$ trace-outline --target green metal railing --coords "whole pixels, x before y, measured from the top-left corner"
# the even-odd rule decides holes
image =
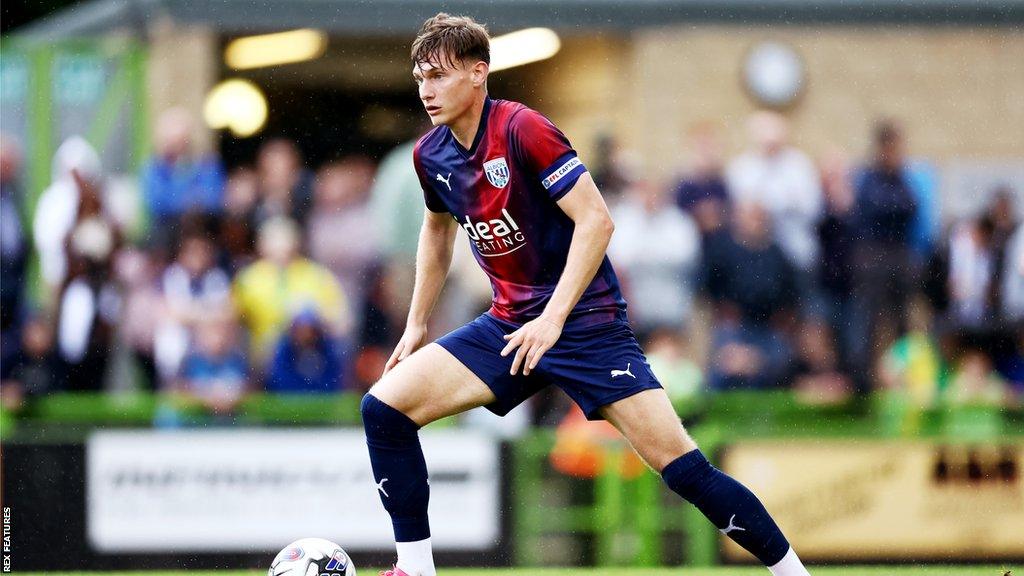
[[[700,513],[667,490],[658,475],[646,469],[636,478],[624,478],[619,464],[630,448],[622,441],[609,441],[602,446],[607,454],[603,471],[594,479],[571,478],[554,470],[548,462],[556,438],[553,429],[538,429],[511,443],[510,482],[513,547],[516,565],[527,566],[557,563],[557,546],[550,544],[560,538],[589,541],[596,566],[659,566],[674,558],[696,567],[719,563],[719,533]],[[730,443],[756,439],[931,439],[945,443],[962,443],[1024,440],[1024,410],[1010,411],[988,406],[948,406],[925,409],[916,408],[899,395],[882,394],[835,406],[804,406],[787,392],[767,393],[730,393],[704,398],[687,417],[689,431],[714,461]],[[149,427],[161,409],[169,406],[200,425],[208,414],[198,405],[170,397],[141,393],[121,394],[57,394],[32,400],[18,415],[0,409],[0,435],[6,441],[81,441],[90,429],[100,427]],[[251,395],[240,404],[233,420],[234,424],[268,426],[358,426],[360,393],[350,392],[336,395]],[[452,425],[453,419],[431,424],[431,428]]]
[[[551,493],[565,490],[565,478],[551,472],[547,461],[556,440],[552,431],[538,431],[514,444],[512,472],[514,523],[513,537],[517,565],[538,565],[550,562],[543,554],[544,542],[555,536],[570,533],[593,539],[594,563],[600,566],[654,566],[666,564],[666,535],[681,535],[685,563],[692,566],[710,566],[719,563],[719,532],[699,512],[668,491],[657,474],[648,470],[635,479],[625,479],[620,472],[619,459],[627,448],[623,442],[604,446],[613,457],[605,460],[604,472],[590,483],[578,479],[572,490],[593,490],[593,500],[584,504],[552,506]],[[708,399],[688,430],[713,461],[729,443],[746,440],[785,439],[867,439],[924,438],[951,443],[964,443],[1024,438],[1024,412],[1003,410],[992,406],[948,406],[923,409],[913,407],[899,394],[881,394],[836,406],[808,406],[797,402],[789,392],[767,393],[726,393]]]

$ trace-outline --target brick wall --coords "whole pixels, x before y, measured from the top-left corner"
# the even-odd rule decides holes
[[[791,44],[805,60],[806,88],[802,99],[786,114],[793,120],[794,141],[813,153],[835,145],[857,156],[864,153],[874,118],[888,114],[902,120],[907,129],[910,152],[942,162],[952,158],[1024,158],[1024,33],[1005,28],[703,27],[685,27],[637,31],[629,38],[567,38],[558,56],[537,66],[538,103],[567,131],[584,153],[590,152],[594,137],[603,130],[616,132],[643,158],[650,174],[665,176],[678,167],[683,131],[696,122],[710,120],[721,122],[730,152],[741,149],[745,141],[744,119],[756,106],[741,86],[740,73],[744,52],[761,40],[778,40]]]

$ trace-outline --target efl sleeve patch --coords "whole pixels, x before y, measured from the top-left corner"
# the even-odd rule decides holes
[[[582,162],[573,152],[563,156],[541,173],[541,184],[548,192],[552,199],[556,201],[569,192],[586,169]]]

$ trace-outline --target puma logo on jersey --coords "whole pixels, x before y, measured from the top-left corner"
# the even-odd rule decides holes
[[[724,535],[725,535],[732,531],[746,531],[744,528],[737,526],[733,523],[736,516],[737,515],[733,514],[730,519],[727,527],[719,530]]]
[[[631,363],[627,363],[627,366],[625,370],[611,370],[611,377],[613,378],[625,375],[627,375],[635,379],[637,378],[630,371]]]
[[[440,172],[436,176],[436,180],[444,183],[450,192],[452,191],[450,184],[451,173],[449,171],[447,178],[441,176]]]

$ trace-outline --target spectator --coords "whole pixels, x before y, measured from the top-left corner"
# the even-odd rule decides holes
[[[810,276],[818,260],[819,247],[815,227],[820,217],[822,206],[822,196],[819,176],[813,162],[805,154],[788,143],[789,131],[786,120],[776,112],[761,111],[751,116],[748,126],[752,147],[731,162],[726,172],[726,181],[734,202],[756,202],[764,206],[770,217],[773,234],[779,246],[798,270],[805,274],[800,279],[802,292],[807,292],[812,280]]]
[[[307,229],[309,250],[312,258],[330,269],[339,280],[355,311],[361,310],[367,286],[368,272],[379,256],[376,222],[372,219],[367,202],[370,179],[364,175],[368,172],[372,175],[373,165],[364,159],[355,158],[328,165],[319,171],[316,182],[314,206]]]
[[[57,339],[59,359],[62,367],[62,384],[65,389],[76,391],[98,391],[102,389],[118,323],[121,303],[118,285],[112,280],[112,259],[118,244],[117,232],[99,217],[89,216],[74,228],[70,237],[68,255],[68,277],[60,292],[57,311],[58,325]],[[83,210],[82,215],[90,214]]]
[[[305,310],[295,316],[288,331],[283,335],[277,345],[270,370],[266,388],[269,393],[325,393],[338,391],[343,387],[344,379],[341,349],[338,342],[332,337],[315,311]]]
[[[695,221],[702,235],[706,235],[716,231],[724,225],[728,216],[729,196],[723,174],[722,152],[717,131],[709,124],[701,124],[692,129],[689,134],[692,159],[689,169],[676,185],[673,195],[677,206],[689,214]]]
[[[155,126],[155,154],[142,169],[142,191],[153,221],[152,239],[155,247],[173,245],[176,239],[176,228],[181,217],[190,211],[208,215],[218,215],[223,211],[224,171],[219,159],[212,155],[197,155],[193,149],[192,136],[195,127],[193,118],[189,112],[181,108],[172,108],[160,113]]]
[[[221,246],[223,250],[222,255],[226,260],[221,265],[233,275],[255,260],[255,240],[256,216],[259,187],[258,178],[255,171],[247,167],[233,169],[228,177],[225,189],[225,205],[219,233]]]
[[[787,312],[792,311],[796,303],[795,270],[779,246],[772,240],[767,211],[757,203],[741,202],[733,208],[733,228],[722,246],[705,255],[703,276],[707,292],[715,305],[716,327],[713,335],[709,371],[709,384],[714,390],[743,388],[767,389],[780,386],[790,363],[791,352],[785,336]]]
[[[590,170],[593,176],[594,182],[610,204],[615,204],[635,178],[636,172],[628,152],[624,151],[614,136],[604,134],[597,137],[593,166]]]
[[[999,407],[1008,404],[1011,398],[1010,388],[1007,383],[994,368],[991,357],[985,351],[976,349],[968,349],[964,353],[952,378],[947,397],[950,403],[957,405],[985,405]]]
[[[835,340],[829,326],[822,322],[810,321],[803,324],[797,334],[797,344],[791,378],[793,388],[801,400],[808,404],[830,404],[844,401],[849,398],[853,387],[850,378],[842,372],[838,354],[834,345]]]
[[[165,302],[158,286],[157,267],[152,254],[136,249],[124,249],[118,257],[116,264],[118,279],[124,289],[124,307],[120,329],[121,339],[127,346],[144,379],[141,386],[149,390],[157,390],[159,383],[155,354],[155,344],[158,324],[166,317]]]
[[[12,364],[8,377],[3,379],[1,396],[4,410],[20,411],[32,398],[42,396],[56,389],[57,385],[55,374],[55,358],[53,352],[53,337],[51,328],[44,319],[37,317],[27,320],[22,331],[22,340],[19,353]]]
[[[113,258],[120,243],[120,230],[106,209],[106,190],[99,159],[94,149],[81,137],[71,137],[59,147],[54,159],[54,181],[41,197],[35,213],[34,231],[44,277],[54,297],[51,304],[56,310],[56,343],[61,386],[67,389],[96,391],[102,388],[121,305],[119,290],[112,273]]]
[[[644,345],[645,354],[652,370],[665,388],[672,403],[679,410],[685,409],[702,392],[704,378],[701,368],[688,355],[687,339],[684,334],[674,327],[665,327],[652,330]]]
[[[999,186],[994,192],[986,211],[988,217],[993,223],[993,244],[999,254],[1003,253],[1010,238],[1017,229],[1020,223],[1013,190],[1008,186]]]
[[[94,149],[81,137],[73,136],[64,141],[56,152],[53,163],[53,182],[40,196],[34,216],[33,227],[36,247],[39,253],[41,272],[44,281],[51,291],[57,290],[65,280],[67,269],[66,241],[79,216],[83,201],[102,204],[103,198],[82,199],[79,182],[85,182],[94,190],[103,191],[101,160]]]
[[[160,282],[164,303],[164,316],[159,320],[154,348],[156,363],[162,378],[170,378],[178,373],[180,363],[193,342],[193,327],[210,314],[221,312],[230,308],[230,280],[226,272],[216,266],[216,255],[214,243],[201,232],[193,231],[181,238],[175,261],[164,271]]]
[[[1020,225],[1007,243],[1003,266],[1003,271],[1001,275],[1001,301],[1003,319],[1012,323],[1024,323],[1024,225]]]
[[[251,356],[260,366],[264,365],[274,344],[285,330],[292,314],[299,310],[313,308],[323,318],[329,332],[336,337],[349,333],[351,319],[349,313],[347,299],[340,286],[329,270],[299,254],[299,230],[293,221],[285,218],[273,218],[263,223],[259,229],[258,246],[260,259],[240,272],[235,279],[233,289],[234,301],[251,337]]]
[[[1018,227],[1019,221],[1012,191],[1009,187],[1003,186],[996,189],[986,212],[986,218],[991,221],[993,230],[991,242],[994,268],[995,268],[990,290],[990,298],[993,309],[999,312],[1002,308],[1003,290],[1004,286],[1003,275],[1007,268],[1008,251],[1011,238]]]
[[[416,141],[412,140],[396,147],[386,155],[379,165],[369,199],[369,208],[377,228],[380,249],[388,261],[397,262],[402,268],[414,264],[419,231],[423,218],[424,206],[421,187],[413,165],[413,151]]]
[[[993,299],[996,270],[996,256],[993,244],[994,223],[987,215],[977,219],[971,220],[956,227],[951,235],[949,250],[949,272],[948,285],[950,293],[950,304],[954,323],[959,327],[977,330],[990,326],[994,318]]]
[[[389,286],[389,280],[394,281],[394,276],[387,276],[385,270],[381,265],[370,270],[367,279],[367,291],[362,310],[359,316],[362,322],[357,337],[359,345],[353,354],[352,385],[362,390],[368,390],[379,378],[390,355],[402,325],[396,322],[394,310],[394,286]]]
[[[946,389],[950,375],[943,352],[933,336],[925,310],[920,305],[913,305],[908,313],[909,330],[889,346],[879,361],[879,379],[883,388],[905,394],[919,407],[933,406],[938,400],[941,392]],[[947,340],[952,336],[947,334]]]
[[[829,321],[830,333],[838,344],[837,350],[839,366],[845,370],[849,368],[854,345],[849,328],[852,316],[855,312],[853,301],[853,256],[856,240],[853,217],[854,193],[852,187],[850,170],[845,157],[839,151],[833,151],[821,159],[820,166],[823,192],[825,201],[824,214],[817,230],[821,251],[821,264],[819,270],[819,281],[825,314]]]
[[[29,247],[22,221],[21,190],[18,182],[22,161],[22,152],[17,142],[5,135],[0,134],[0,275],[4,279],[0,283],[0,381],[7,378],[20,349],[21,336],[20,331],[26,284],[26,268],[29,256]]]
[[[1018,330],[1013,336],[1013,348],[998,361],[997,369],[1009,384],[1012,396],[1011,402],[1020,407],[1024,402],[1024,330]]]
[[[259,200],[256,213],[257,221],[261,223],[273,217],[287,217],[292,219],[304,228],[312,205],[313,193],[313,175],[304,165],[302,157],[296,144],[290,140],[279,138],[266,141],[259,150],[256,169],[259,183]]]
[[[875,131],[875,158],[858,178],[854,212],[857,240],[854,257],[854,304],[857,312],[851,319],[851,340],[854,344],[851,354],[851,367],[873,366],[876,346],[885,349],[895,336],[906,331],[907,315],[918,277],[912,246],[912,228],[918,208],[917,198],[906,175],[901,130],[892,122],[882,122]],[[855,375],[859,389],[868,390],[869,370],[858,369]]]
[[[413,151],[416,141],[412,140],[396,147],[386,155],[379,165],[369,199],[369,211],[376,226],[380,252],[384,259],[383,281],[392,287],[390,298],[379,299],[380,311],[387,315],[389,323],[404,324],[410,303],[414,280],[414,266],[419,232],[423,219],[425,209],[421,187],[413,165]]]
[[[700,254],[700,236],[696,225],[686,213],[674,206],[659,187],[649,182],[638,182],[628,189],[624,198],[611,212],[617,229],[607,252],[620,272],[626,290],[630,295],[630,318],[640,332],[644,334],[655,326],[666,325],[681,329],[691,320],[693,304],[693,278]]]
[[[245,357],[238,340],[236,321],[230,314],[222,313],[205,317],[196,326],[195,345],[182,362],[179,376],[171,391],[181,405],[198,405],[201,411],[214,417],[214,422],[229,422],[249,389],[248,369]],[[158,415],[160,425],[175,425],[181,423],[182,415],[173,411],[167,411]]]

